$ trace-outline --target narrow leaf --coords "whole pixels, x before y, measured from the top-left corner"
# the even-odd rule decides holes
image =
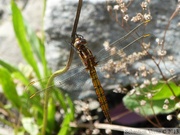
[[[34,57],[33,55],[33,51],[30,43],[28,40],[28,35],[27,35],[23,19],[21,12],[13,0],[11,1],[12,15],[12,20],[15,33],[17,39],[23,55],[26,60],[32,67],[36,74],[39,79],[41,78],[40,75],[37,64],[37,62]]]
[[[66,93],[66,96],[67,102],[70,108],[71,120],[72,122],[74,120],[75,110],[74,105],[72,101],[68,95]]]
[[[45,48],[43,42],[44,41],[42,41],[38,38],[36,34],[33,30],[26,21],[25,24],[26,33],[28,37],[29,41],[32,46],[33,51],[36,57],[37,59],[38,57],[38,61],[41,62],[42,66],[43,65],[45,75],[43,76],[48,76],[48,73],[45,72],[48,71],[46,58],[45,55]]]
[[[19,97],[16,91],[15,84],[14,84],[10,74],[5,68],[0,68],[0,77],[1,75],[0,80],[0,82],[2,86],[4,94],[5,94],[6,98],[8,98],[11,102],[13,104],[18,108],[20,108],[21,104],[20,98]]]
[[[58,131],[58,135],[69,135],[71,131],[71,129],[69,125],[71,121],[71,114],[67,113],[65,116],[65,117],[61,126],[61,128],[59,132]]]
[[[47,119],[48,123],[48,129],[51,131],[53,131],[55,127],[55,112],[56,114],[55,110],[56,112],[55,108],[55,104],[52,98],[50,98],[48,104],[48,121]]]
[[[15,67],[14,67],[11,65],[1,60],[0,61],[0,65],[5,68],[12,74],[14,74],[15,78],[16,78],[22,81],[24,85],[28,85],[29,81],[23,74],[21,71],[20,71]]]
[[[68,108],[65,102],[65,98],[62,92],[60,91],[62,90],[57,89],[53,91],[53,93],[58,101],[61,107],[64,111],[65,112],[67,112],[67,108]]]

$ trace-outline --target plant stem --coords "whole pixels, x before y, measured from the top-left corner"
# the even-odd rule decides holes
[[[71,48],[69,59],[67,64],[64,68],[53,73],[48,80],[48,82],[46,88],[49,88],[51,85],[53,81],[53,80],[55,77],[64,73],[68,70],[71,64],[73,56],[73,49]],[[43,125],[41,133],[42,135],[46,135],[45,134],[47,123],[48,109],[49,94],[49,92],[47,89],[45,92],[44,103],[44,107],[43,111],[44,109],[43,113],[44,111],[43,116]]]
[[[69,58],[67,64],[64,68],[53,73],[48,80],[46,88],[49,88],[53,82],[53,80],[55,77],[64,73],[68,70],[72,62],[74,51],[72,47],[71,48]],[[47,125],[48,108],[49,95],[49,91],[47,90],[45,91],[44,104],[43,119],[43,123],[41,133],[41,135],[45,135],[46,131],[45,133]],[[71,38],[71,44],[74,44],[76,32],[79,20],[80,12],[81,12],[82,2],[84,0],[79,0],[79,1],[78,5],[75,19],[72,31]],[[42,12],[45,12],[46,2],[46,0],[44,0],[44,11]]]

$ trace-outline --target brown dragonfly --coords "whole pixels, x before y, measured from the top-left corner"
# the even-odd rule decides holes
[[[92,53],[85,45],[87,43],[86,39],[82,38],[84,37],[80,35],[76,35],[75,43],[73,45],[75,48],[82,62],[85,67],[86,70],[89,74],[92,80],[93,85],[96,92],[96,94],[102,110],[105,116],[109,123],[112,123],[111,118],[109,113],[109,109],[105,94],[104,95],[104,91],[102,87],[99,79],[95,68],[98,64],[98,62],[95,57]],[[139,27],[143,24],[147,23],[150,21],[145,21],[139,25],[126,35],[122,38],[116,41],[110,45],[112,47],[118,43],[122,40],[125,39],[133,32]],[[121,49],[121,51],[126,48],[130,45],[131,45],[135,42],[143,38],[149,37],[151,35],[149,34],[144,34],[144,35],[136,39],[128,45]]]
[[[77,63],[75,67],[72,66],[68,72],[67,70],[69,69],[70,65],[71,64],[67,64],[66,68],[66,72],[60,75],[56,74],[54,78],[54,84],[45,89],[45,90],[49,90],[53,87],[60,87],[60,88],[68,91],[69,89],[69,93],[75,93],[77,89],[87,89],[86,84],[83,88],[83,84],[89,83],[89,82],[85,80],[90,79],[91,79],[94,88],[100,104],[102,110],[105,116],[109,123],[112,123],[109,111],[109,109],[105,94],[104,95],[104,90],[102,86],[97,73],[101,72],[101,68],[98,68],[104,65],[102,64],[108,61],[108,60],[113,58],[114,55],[118,55],[116,53],[113,55],[108,52],[110,49],[105,50],[105,49],[100,50],[97,54],[98,55],[93,55],[91,51],[85,46],[87,42],[85,38],[82,36],[78,34],[76,34],[76,30],[75,31],[73,30],[71,37],[72,37],[71,46],[72,44],[71,50],[70,61],[72,60],[72,56],[73,48],[78,54],[82,62],[78,64]],[[146,38],[150,37],[150,34],[142,34],[142,36],[134,37],[132,36],[133,34],[137,36],[135,33],[138,28],[142,27],[150,21],[148,20],[143,22],[138,25],[124,36],[109,45],[109,48],[116,48],[117,50],[124,51],[129,49],[127,48],[133,47],[134,44],[138,44],[140,47],[140,42]],[[128,44],[123,43],[128,40],[130,36],[131,37],[133,37],[133,40]],[[80,15],[80,8],[79,7],[76,14]],[[74,26],[76,25],[76,29],[78,21],[76,20]],[[35,96],[38,92],[34,94],[31,96]],[[83,82],[78,82],[78,79],[82,81]],[[36,83],[31,84],[35,86],[36,86]]]

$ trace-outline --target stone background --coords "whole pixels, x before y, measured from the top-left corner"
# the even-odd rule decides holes
[[[93,0],[91,4],[85,1],[83,7],[79,24],[78,32],[84,35],[90,45],[96,44],[96,46],[101,46],[103,42],[107,40],[111,42],[120,37],[115,37],[114,35],[122,33],[124,36],[124,31],[111,19],[106,9],[106,4],[104,0],[98,0],[100,1]],[[63,3],[61,0],[51,0],[47,5],[47,9],[45,21],[45,29],[47,33],[48,37],[57,39],[54,41],[56,45],[61,46],[65,44],[65,48],[69,49],[66,45],[69,39],[72,27],[77,4],[76,1],[65,0]],[[6,61],[16,65],[23,62],[21,56],[14,34],[12,27],[11,21],[10,0],[0,0],[0,58]],[[162,37],[163,31],[165,27],[170,16],[175,9],[178,1],[171,1],[163,0],[160,2],[155,0],[151,0],[151,6],[150,6],[153,18],[153,22],[152,23],[154,28],[150,27],[151,31],[156,37]],[[42,26],[38,24],[41,24],[42,20],[42,1],[31,0],[19,0],[18,3],[21,7],[28,1],[28,2],[23,11],[25,17],[35,31],[41,30]],[[166,41],[170,45],[179,43],[179,27],[176,26],[180,19],[179,19],[178,15],[172,22],[168,31]],[[141,0],[139,0],[133,4],[130,12],[135,14],[137,11],[136,5],[139,9],[139,4]],[[56,42],[56,40],[61,41],[63,43]],[[48,56],[50,57],[54,57],[56,56]],[[177,49],[175,50],[178,54]],[[57,53],[52,53],[54,55]],[[163,3],[163,6],[160,4]],[[66,58],[61,59],[65,60]]]
[[[68,43],[69,41],[77,5],[77,1],[73,0],[48,0],[47,4],[47,8],[45,18],[45,24],[44,28],[46,32],[47,41],[46,45],[47,55],[47,59],[52,69],[55,70],[65,65],[69,54],[70,46]],[[88,47],[94,51],[92,52],[97,52],[97,50],[101,49],[104,41],[108,41],[112,42],[125,34],[122,28],[114,21],[106,10],[106,4],[104,0],[91,0],[91,2],[85,1],[83,5],[82,10],[81,16],[78,28],[78,33],[82,34],[86,38],[88,42]],[[21,53],[14,35],[11,20],[10,0],[0,0],[0,59],[17,66],[22,63],[26,64],[22,57]],[[162,38],[165,28],[171,15],[175,10],[177,5],[177,1],[173,0],[151,0],[151,4],[150,7],[153,18],[150,25],[146,28],[147,33],[151,33],[156,37]],[[178,14],[173,20],[167,32],[167,34],[165,46],[168,50],[168,54],[172,54],[175,56],[176,64],[166,63],[168,68],[174,68],[177,76],[179,72],[179,66],[180,58],[179,60],[180,48],[180,27],[176,25],[180,22],[180,18]],[[21,7],[27,3],[28,4],[24,7],[23,14],[29,23],[36,32],[42,29],[42,6],[43,0],[18,0],[18,5]],[[90,95],[96,95],[91,91],[85,91],[82,94],[82,90],[74,91],[69,91],[71,98],[75,99],[89,96]],[[131,6],[130,10],[128,11],[130,15],[133,15],[140,11],[140,7],[139,3],[143,0],[135,0]],[[1,132],[5,133],[10,134],[11,130],[0,129]],[[128,81],[124,78],[115,80],[122,82],[123,81]],[[108,86],[104,87],[105,83],[103,86],[106,90],[112,89],[112,87],[108,88]],[[154,65],[147,60],[148,63]],[[112,81],[113,85],[116,82]],[[77,83],[82,84],[81,81]],[[135,26],[131,26],[132,28]]]
[[[47,40],[47,58],[52,69],[55,70],[59,69],[65,65],[67,61],[69,54],[70,47],[69,42],[75,14],[77,6],[76,2],[69,3],[69,0],[61,2],[61,0],[52,0],[47,3],[47,10],[45,18],[45,28]],[[98,50],[102,49],[104,41],[110,41],[110,43],[116,40],[125,35],[126,32],[118,25],[112,17],[107,11],[105,2],[92,3],[86,0],[83,4],[81,15],[78,27],[78,33],[84,36],[88,42],[87,46],[90,48],[95,55]],[[150,9],[153,18],[146,28],[146,32],[151,34],[158,38],[163,38],[164,30],[172,13],[173,13],[177,5],[177,1],[169,1],[165,0],[161,1],[157,1],[153,0],[155,1],[151,1]],[[180,18],[177,16],[172,22],[167,32],[165,48],[168,49],[168,54],[174,54],[178,64],[179,54],[179,49],[180,35],[179,28],[177,25],[180,20]],[[117,79],[111,80],[102,79],[104,83],[102,84],[105,90],[111,90],[115,87],[111,86],[113,85],[122,83],[125,86],[130,84],[128,76],[128,78],[121,75],[116,75],[113,77]],[[85,91],[78,89],[77,90],[75,86],[71,88],[69,87],[64,90],[68,91],[72,98],[79,98],[88,96],[93,95],[94,91],[87,92],[88,89],[93,89],[92,87],[84,86],[84,88],[87,90]],[[139,12],[141,12],[141,8],[140,5],[142,1],[138,0],[134,1],[128,11],[130,16],[135,16]],[[175,64],[170,63],[166,62],[166,66],[175,70],[175,73],[179,73],[179,67]],[[75,81],[68,81],[73,85],[78,78],[78,83],[82,87],[84,79],[79,78],[84,74],[78,74],[79,77],[73,79]],[[152,67],[155,67],[154,63],[148,59],[144,62],[147,63]],[[130,22],[130,29],[135,27],[136,25]],[[133,68],[138,69],[136,68],[140,63],[133,64]],[[165,74],[166,70],[162,65],[162,69]],[[76,59],[78,56],[74,58],[73,62],[76,62]],[[158,73],[156,76],[157,77],[161,76]],[[176,49],[174,51],[173,47],[174,45]],[[133,50],[136,48],[127,48]],[[142,31],[140,29],[138,32]],[[108,82],[108,85],[105,83]],[[107,88],[110,87],[110,89]]]
[[[69,41],[75,14],[77,6],[77,1],[63,0],[48,0],[47,3],[47,8],[45,16],[45,24],[44,28],[46,33],[46,42],[47,59],[52,69],[56,70],[60,68],[66,64],[69,53],[70,48]],[[97,1],[92,1],[94,2],[84,1],[83,5],[79,24],[78,29],[78,33],[83,35],[87,39],[88,43],[88,47],[96,54],[97,50],[100,50],[104,41],[108,41],[112,42],[123,36],[125,33],[123,29],[115,22],[106,10],[106,5],[105,1],[101,0]],[[23,60],[13,32],[11,21],[11,13],[10,8],[9,1],[0,0],[0,18],[1,16],[0,25],[0,59],[1,59],[14,65],[17,65],[21,63],[25,63]],[[163,1],[152,0],[150,6],[151,12],[153,19],[146,29],[147,33],[152,33],[156,37],[162,38],[164,30],[171,15],[174,11],[177,5],[177,1],[173,1],[161,0]],[[36,32],[42,29],[42,1],[30,0],[27,4],[23,11],[24,16]],[[166,42],[166,48],[169,49],[167,53],[172,53],[175,57],[177,61],[175,62],[179,63],[180,38],[180,28],[176,25],[180,22],[180,18],[178,15],[172,22],[167,33]],[[141,0],[138,0],[133,2],[128,12],[132,16],[141,10],[140,5]],[[168,64],[167,66],[175,66],[176,73],[179,73],[179,67],[175,65]],[[21,7],[25,1],[19,1],[18,3]],[[135,27],[132,24],[131,28]],[[120,82],[121,82],[125,79],[123,78]]]

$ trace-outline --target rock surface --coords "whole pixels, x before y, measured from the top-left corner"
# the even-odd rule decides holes
[[[70,47],[69,42],[74,19],[77,6],[77,2],[73,2],[56,0],[52,0],[47,2],[47,10],[45,18],[45,30],[47,34],[47,58],[49,62],[52,69],[55,70],[59,69],[66,64],[69,54]],[[97,51],[103,48],[102,44],[106,41],[112,42],[125,35],[126,32],[118,25],[112,17],[107,11],[105,2],[95,3],[86,0],[83,4],[81,15],[78,27],[77,33],[82,35],[87,39],[88,43],[88,48],[90,48],[95,55]],[[151,14],[153,19],[146,29],[146,33],[150,33],[156,37],[161,38],[163,37],[165,28],[168,22],[168,20],[174,11],[176,7],[177,3],[174,1],[167,1],[152,1],[150,6]],[[175,59],[178,60],[178,49],[173,49],[172,45],[177,46],[174,48],[179,48],[180,37],[179,27],[177,26],[179,19],[177,16],[172,22],[167,33],[165,47],[167,49],[168,54],[175,54]],[[116,80],[111,80],[103,79],[103,85],[105,89],[108,89],[108,86],[112,89],[111,85],[119,84],[128,85],[130,81],[128,78],[120,74],[115,76]],[[69,90],[67,89],[72,97],[73,98],[80,98],[85,97],[89,94],[93,94],[92,90],[88,92],[89,87],[83,87],[87,93],[82,94],[82,90],[81,90],[83,83],[84,79],[77,82],[81,87],[78,91],[75,87],[71,89],[69,84]],[[137,12],[140,12],[140,1],[134,1],[128,11],[131,16],[135,16]],[[153,62],[149,62],[149,58],[148,60],[135,63],[132,67],[136,70],[142,62],[150,64],[149,66],[156,70],[157,68]],[[170,62],[166,62],[166,66],[169,67],[174,68],[176,74],[179,72],[178,67]],[[163,72],[167,72],[163,64],[159,66],[163,69]],[[158,69],[155,77],[161,78]],[[79,77],[76,77],[74,81],[70,81],[71,84],[75,83]],[[76,55],[74,62],[78,58]],[[135,25],[132,25],[131,28],[135,27]],[[108,81],[109,85],[105,85]],[[131,50],[136,48],[129,48]],[[82,73],[78,75],[83,75]]]

